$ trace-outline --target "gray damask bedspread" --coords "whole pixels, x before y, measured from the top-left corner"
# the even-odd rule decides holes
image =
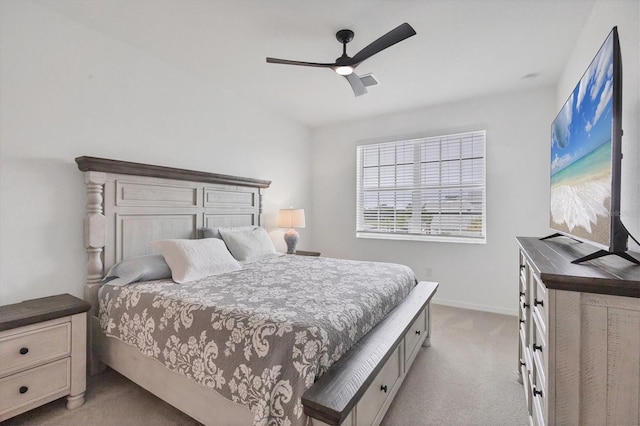
[[[307,388],[402,300],[416,284],[412,270],[403,265],[296,256],[281,256],[245,265],[245,269],[184,284],[177,284],[170,280],[152,281],[121,287],[104,285],[100,298],[100,324],[106,334],[135,346],[145,355],[155,358],[168,368],[216,391],[226,398],[248,407],[254,415],[255,425],[303,425],[308,421],[302,410],[301,397]]]

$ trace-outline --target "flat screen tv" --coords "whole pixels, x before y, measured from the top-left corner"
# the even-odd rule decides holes
[[[637,260],[627,253],[628,233],[620,219],[620,209],[622,116],[622,66],[617,27],[614,27],[553,122],[551,128],[551,158],[550,227],[558,233],[551,236],[563,235],[598,246],[601,250],[572,262],[578,263],[610,254],[616,254],[638,264]]]

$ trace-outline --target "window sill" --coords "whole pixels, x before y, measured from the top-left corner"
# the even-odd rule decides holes
[[[372,233],[363,232],[356,232],[356,238],[370,239],[393,240],[415,241],[432,242],[456,243],[471,244],[486,244],[486,238],[478,238],[449,236],[425,235],[403,234]]]

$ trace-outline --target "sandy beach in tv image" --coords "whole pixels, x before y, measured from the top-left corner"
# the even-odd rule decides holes
[[[611,212],[612,144],[613,44],[611,35],[596,56],[573,92],[552,124],[550,219],[552,228],[604,245],[609,245]]]

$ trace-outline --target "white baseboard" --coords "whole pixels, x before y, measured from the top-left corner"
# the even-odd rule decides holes
[[[518,316],[518,310],[517,306],[513,309],[508,309],[500,308],[493,306],[483,305],[463,302],[451,300],[441,299],[436,296],[431,302],[435,304],[459,308],[481,311],[507,315],[514,316]]]

